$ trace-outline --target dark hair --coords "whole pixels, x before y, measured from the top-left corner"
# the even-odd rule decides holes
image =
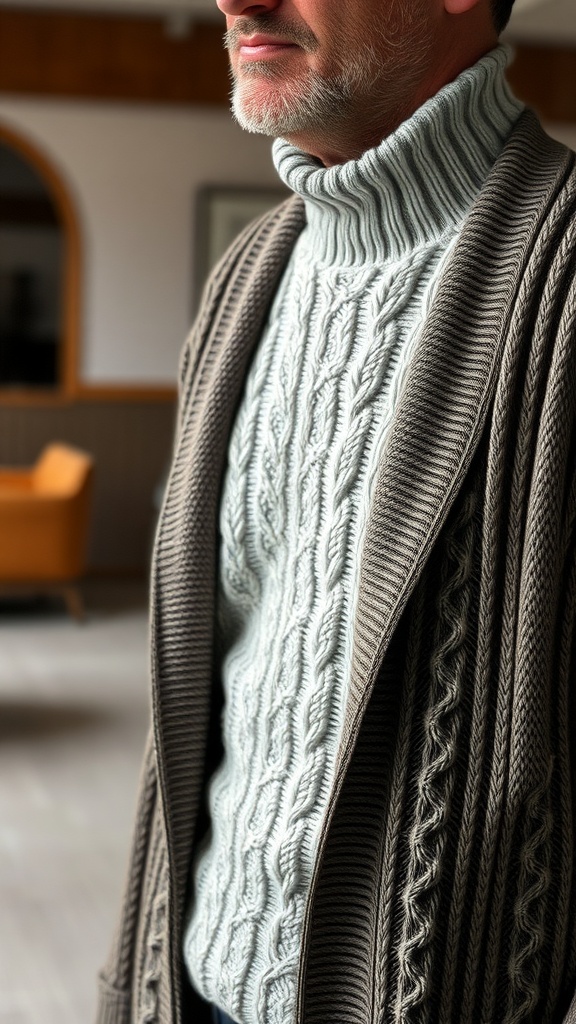
[[[495,27],[498,33],[502,32],[509,20],[514,0],[491,0],[492,13],[494,21]]]

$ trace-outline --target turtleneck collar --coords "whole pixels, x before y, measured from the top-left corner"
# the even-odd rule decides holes
[[[325,169],[316,159],[278,138],[273,147],[274,164],[282,180],[305,200],[307,215],[307,241],[316,261],[340,265],[395,261],[418,248],[429,245],[454,232],[464,218],[498,156],[506,138],[524,106],[510,92],[504,75],[509,51],[501,45],[438,92],[378,146],[364,153],[361,158]]]

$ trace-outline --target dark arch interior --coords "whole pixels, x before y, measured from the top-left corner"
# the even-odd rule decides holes
[[[59,383],[59,349],[61,342],[63,314],[63,277],[64,229],[56,206],[38,171],[16,150],[0,138],[0,387],[56,387]]]

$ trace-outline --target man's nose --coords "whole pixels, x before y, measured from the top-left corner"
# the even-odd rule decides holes
[[[246,16],[256,16],[274,9],[281,5],[282,0],[257,0],[257,3],[252,0],[216,0],[217,6],[227,17]]]

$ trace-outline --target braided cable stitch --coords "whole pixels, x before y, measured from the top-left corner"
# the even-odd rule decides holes
[[[475,533],[473,519],[477,501],[474,491],[467,495],[461,514],[446,538],[446,567],[437,600],[437,638],[431,661],[431,701],[425,719],[425,741],[417,788],[415,819],[410,840],[410,859],[407,881],[403,896],[405,919],[398,954],[400,973],[395,1019],[400,1022],[427,1020],[426,999],[428,994],[435,919],[438,907],[438,886],[440,882],[453,782],[454,766],[458,750],[459,714],[466,657],[465,650],[470,595],[468,585],[472,568]]]

